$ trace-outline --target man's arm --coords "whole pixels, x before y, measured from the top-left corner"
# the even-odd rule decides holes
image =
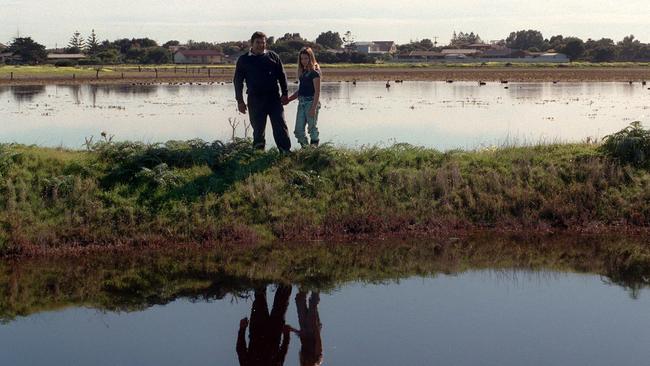
[[[237,61],[234,75],[233,82],[235,89],[235,95],[237,102],[244,102],[243,95],[243,88],[245,76],[244,73],[244,65],[243,56],[240,56]]]
[[[281,96],[282,94],[283,99],[288,99],[288,84],[286,74],[281,60],[278,54],[273,55],[277,58],[278,70],[278,80],[280,84]]]

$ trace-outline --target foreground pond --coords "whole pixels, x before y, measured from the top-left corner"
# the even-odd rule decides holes
[[[6,322],[0,326],[0,358],[7,365],[228,365],[299,364],[368,365],[523,365],[569,364],[574,365],[642,365],[650,355],[650,297],[647,290],[649,267],[640,264],[648,250],[647,243],[622,240],[535,241],[452,239],[437,242],[291,246],[283,247],[224,248],[205,251],[185,248],[163,252],[55,258],[0,262],[0,315]]]
[[[475,82],[415,82],[393,83],[389,90],[383,82],[340,83],[330,82],[323,85],[320,125],[322,140],[348,146],[402,142],[445,150],[455,148],[472,148],[513,143],[562,142],[598,138],[619,130],[635,120],[650,122],[649,90],[639,84],[615,83],[489,83],[482,87]],[[101,131],[106,131],[119,140],[141,140],[151,142],[198,138],[206,140],[230,139],[233,133],[228,119],[238,124],[235,134],[241,137],[246,136],[245,122],[248,117],[237,113],[231,84],[195,85],[78,86],[32,86],[0,87],[0,141],[53,146],[81,147],[85,137],[94,136],[96,141]],[[285,108],[290,131],[293,129],[296,103]],[[272,141],[270,127],[266,137]]]

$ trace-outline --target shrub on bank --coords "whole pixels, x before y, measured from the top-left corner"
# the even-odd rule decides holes
[[[650,169],[650,130],[643,129],[639,120],[631,123],[628,127],[616,133],[609,135],[604,138],[604,142],[601,149],[604,153],[626,164],[630,164],[636,167]]]

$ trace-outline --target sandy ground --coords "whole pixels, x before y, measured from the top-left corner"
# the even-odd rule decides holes
[[[536,68],[480,67],[445,67],[437,68],[323,68],[324,81],[376,81],[399,80],[436,81],[472,81],[547,82],[601,81],[606,82],[639,82],[650,79],[650,67],[612,67],[558,68],[540,67]],[[99,78],[93,76],[51,75],[16,75],[12,81],[7,77],[0,78],[0,85],[83,84],[146,84],[231,82],[233,74],[233,69],[221,69],[213,72],[208,76],[205,71],[201,74],[165,72],[158,72],[158,77],[152,72],[146,72],[104,73],[100,73]],[[295,78],[293,70],[288,67],[287,74],[292,83]]]

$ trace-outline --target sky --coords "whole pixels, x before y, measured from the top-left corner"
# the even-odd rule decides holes
[[[433,0],[367,0],[288,1],[284,0],[164,0],[85,0],[81,1],[59,0],[0,0],[0,43],[9,43],[16,35],[28,36],[50,48],[67,44],[73,32],[77,29],[86,38],[94,28],[99,39],[137,38],[148,37],[163,43],[171,39],[183,42],[188,40],[217,42],[231,40],[246,40],[256,29],[277,37],[289,32],[297,32],[307,39],[315,39],[320,32],[331,30],[342,34],[349,29],[358,41],[394,40],[399,43],[437,37],[440,44],[447,44],[454,31],[475,32],[485,41],[504,39],[510,32],[523,29],[537,29],[547,38],[556,34],[596,39],[607,37],[618,41],[630,33],[643,42],[650,42],[650,0],[548,0],[532,2],[509,0],[461,0],[440,2]]]

